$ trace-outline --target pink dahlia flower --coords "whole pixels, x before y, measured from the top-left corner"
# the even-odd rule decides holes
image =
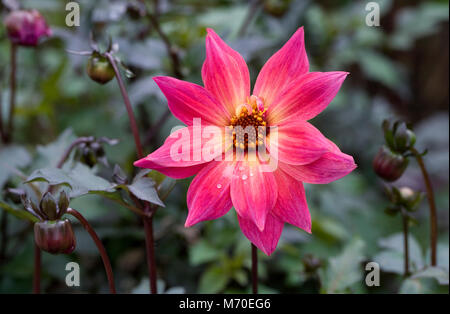
[[[8,36],[14,44],[25,46],[36,46],[38,43],[40,38],[44,36],[51,36],[51,30],[48,26],[43,16],[36,10],[17,10],[11,12],[5,19],[5,24]]]
[[[187,126],[172,133],[161,147],[146,157],[135,162],[135,166],[154,169],[174,178],[183,178],[195,175],[187,193],[188,216],[184,226],[188,227],[202,221],[215,219],[224,215],[234,206],[241,229],[247,238],[269,256],[276,247],[285,222],[311,233],[311,220],[302,183],[324,184],[341,178],[356,168],[353,158],[341,152],[337,146],[321,134],[308,120],[316,116],[332,101],[348,73],[344,72],[309,72],[309,64],[305,50],[303,28],[300,28],[281,49],[267,61],[258,76],[251,96],[249,71],[241,55],[229,47],[213,30],[209,29],[206,39],[206,58],[202,70],[204,87],[169,77],[154,77],[155,81],[166,97],[171,112]],[[256,151],[266,153],[264,160],[259,153],[256,158],[249,158]],[[246,128],[247,133],[243,133],[238,127]]]

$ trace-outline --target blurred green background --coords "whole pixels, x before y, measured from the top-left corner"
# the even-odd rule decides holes
[[[401,227],[400,217],[390,217],[383,212],[389,202],[383,191],[384,183],[373,173],[371,162],[383,141],[381,123],[384,118],[399,118],[412,123],[418,139],[417,148],[429,148],[425,161],[431,175],[437,199],[439,222],[439,265],[448,271],[449,255],[449,88],[449,1],[376,1],[381,7],[381,27],[368,27],[365,23],[367,1],[296,0],[220,1],[181,0],[177,1],[160,0],[157,14],[161,28],[167,36],[180,59],[180,70],[185,80],[201,84],[201,67],[204,59],[206,27],[212,27],[228,43],[243,55],[249,66],[253,84],[262,65],[301,26],[305,27],[306,47],[312,71],[346,71],[350,73],[338,95],[325,111],[311,122],[345,152],[354,156],[359,167],[351,175],[328,185],[306,185],[307,198],[313,221],[312,236],[287,224],[275,253],[269,258],[260,253],[260,274],[261,292],[286,293],[425,293],[448,292],[448,283],[443,285],[434,278],[403,278]],[[166,100],[151,78],[156,75],[175,75],[164,43],[148,19],[140,14],[138,1],[78,0],[81,10],[81,27],[65,26],[65,1],[46,0],[20,1],[23,7],[41,10],[55,34],[36,49],[18,49],[18,83],[14,153],[10,147],[0,146],[0,184],[2,188],[20,186],[21,179],[6,172],[4,164],[13,162],[25,175],[55,161],[75,137],[93,135],[120,139],[120,144],[106,148],[110,167],[99,165],[93,169],[100,176],[111,180],[113,164],[118,164],[130,175],[134,170],[135,149],[122,99],[115,80],[103,86],[90,80],[86,73],[86,57],[69,54],[65,50],[89,50],[89,34],[92,30],[105,44],[109,34],[120,45],[119,56],[135,74],[135,78],[125,79],[144,142],[146,153],[150,153],[162,144],[172,127],[181,123],[171,116],[158,125],[167,108]],[[197,293],[250,292],[250,245],[240,231],[233,211],[220,219],[184,229],[184,221],[187,216],[186,193],[191,179],[180,180],[155,217],[156,249],[160,291]],[[148,287],[143,228],[140,219],[133,213],[99,196],[87,195],[73,200],[70,205],[82,212],[95,228],[111,256],[118,292],[147,293]],[[74,223],[78,246],[70,256],[43,254],[42,292],[80,293],[109,291],[101,261],[91,240],[79,224]],[[0,274],[0,293],[30,292],[33,267],[33,240],[31,224],[2,212]],[[415,216],[418,222],[411,229],[411,266],[414,273],[429,263],[429,226],[427,202],[423,201]],[[9,88],[9,45],[2,22],[0,30],[0,98],[5,116],[8,110]],[[414,161],[396,185],[425,190],[419,169]],[[382,270],[380,287],[366,287],[364,263],[378,261]],[[64,282],[67,261],[77,261],[81,267],[81,287],[67,287]],[[320,259],[319,268],[313,272],[304,265],[307,259]],[[0,15],[2,21],[7,13],[3,4]]]

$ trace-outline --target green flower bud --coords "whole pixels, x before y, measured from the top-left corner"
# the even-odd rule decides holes
[[[68,196],[66,192],[63,190],[62,190],[59,195],[58,204],[59,211],[58,212],[58,216],[60,217],[65,213],[66,213],[70,201]]]
[[[87,71],[90,78],[95,81],[101,84],[105,84],[113,79],[115,75],[114,69],[106,57],[102,56],[98,52],[94,52],[89,58],[87,66]]]
[[[40,207],[40,211],[45,215],[48,220],[54,220],[58,218],[58,208],[55,200],[51,194],[52,193],[46,192],[41,199],[39,207]]]

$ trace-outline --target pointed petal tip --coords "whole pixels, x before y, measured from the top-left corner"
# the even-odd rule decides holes
[[[265,254],[268,256],[271,256],[275,250],[275,247],[271,248],[260,247],[255,244],[258,248],[259,249]]]
[[[192,222],[192,220],[189,215],[188,216],[185,222],[184,227],[187,228],[191,227],[197,223]]]
[[[139,167],[143,168],[144,166],[144,164],[145,158],[141,158],[143,159],[140,159],[134,162],[133,164],[135,167]]]
[[[155,76],[151,78],[153,79],[153,81],[158,85],[160,85],[160,83],[164,83],[169,79],[174,79],[168,76]]]

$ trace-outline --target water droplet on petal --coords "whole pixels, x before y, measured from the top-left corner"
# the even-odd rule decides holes
[[[250,176],[252,177],[254,175],[251,171]]]
[[[217,184],[217,188],[219,189],[223,187],[222,186],[221,184]]]
[[[247,175],[243,174],[245,175],[242,175],[242,180],[246,180],[248,178]]]

